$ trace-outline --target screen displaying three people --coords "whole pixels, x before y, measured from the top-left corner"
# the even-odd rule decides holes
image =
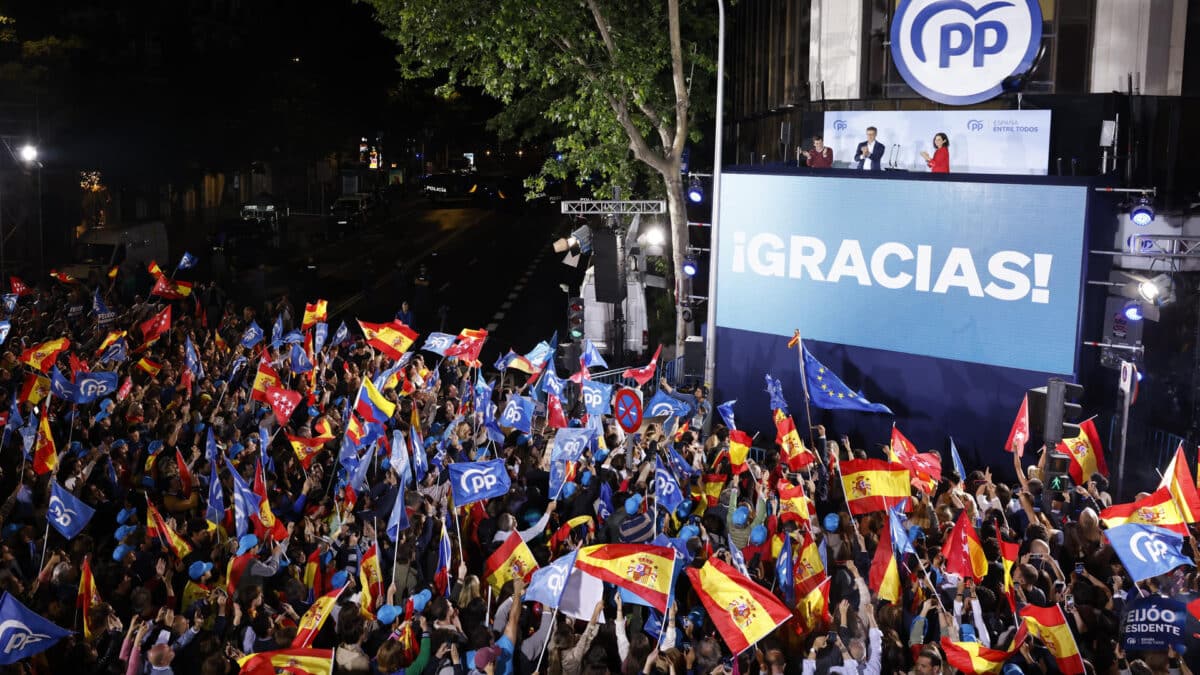
[[[884,143],[877,139],[877,130],[874,126],[866,128],[866,140],[858,144],[853,159],[853,168],[859,170],[882,171],[886,148]],[[932,173],[949,173],[949,149],[950,143],[947,135],[943,132],[938,132],[932,139],[933,153],[921,151],[920,155]],[[833,150],[824,144],[822,136],[813,136],[812,147],[801,151],[809,168],[829,168],[833,166]]]

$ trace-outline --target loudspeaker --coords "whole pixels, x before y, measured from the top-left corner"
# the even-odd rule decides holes
[[[684,347],[683,362],[684,375],[688,377],[704,377],[705,360],[705,343],[703,337],[699,336],[690,336],[685,339]]]
[[[595,298],[597,302],[612,303],[620,303],[626,298],[626,288],[618,253],[618,245],[615,233],[609,230],[598,230],[593,232],[592,246],[593,250],[593,264],[595,287]]]

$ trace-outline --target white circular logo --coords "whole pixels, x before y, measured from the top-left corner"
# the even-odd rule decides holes
[[[1129,546],[1136,558],[1145,563],[1162,561],[1169,553],[1169,547],[1167,543],[1146,532],[1139,532],[1130,537]]]
[[[891,53],[898,70],[908,84],[922,96],[949,105],[968,105],[987,100],[1001,93],[1003,80],[1012,75],[1025,72],[1031,67],[1040,47],[1042,32],[1042,15],[1038,0],[903,0],[891,22]]]
[[[73,520],[74,511],[66,507],[62,500],[56,495],[50,497],[48,508],[48,516],[62,528],[70,528]]]

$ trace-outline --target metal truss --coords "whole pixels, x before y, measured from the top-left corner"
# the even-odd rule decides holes
[[[621,200],[572,200],[561,202],[561,213],[575,215],[625,215],[662,214],[666,213],[666,202],[661,200]]]

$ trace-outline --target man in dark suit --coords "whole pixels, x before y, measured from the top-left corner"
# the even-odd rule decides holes
[[[856,168],[862,170],[878,171],[882,170],[882,162],[885,152],[884,144],[876,140],[877,129],[872,126],[866,128],[867,141],[858,144],[855,158],[857,163]]]

